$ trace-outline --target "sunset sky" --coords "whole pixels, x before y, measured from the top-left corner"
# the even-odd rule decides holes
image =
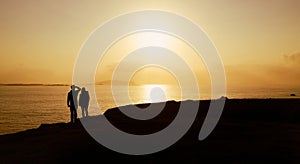
[[[300,0],[271,0],[267,1],[255,0],[220,0],[216,1],[212,0],[202,1],[198,0],[190,1],[175,0],[163,1],[159,0],[113,1],[90,0],[92,1],[67,0],[53,1],[47,0],[43,1],[31,0],[2,0],[0,7],[0,34],[1,38],[0,55],[0,83],[71,83],[74,63],[82,45],[89,35],[100,25],[115,16],[132,11],[150,9],[169,11],[187,17],[201,27],[209,36],[216,46],[224,63],[227,79],[228,87],[242,86],[249,87],[300,87]],[[206,77],[205,71],[199,72],[200,67],[202,70],[201,60],[188,56],[193,54],[192,50],[181,42],[169,36],[154,36],[157,34],[140,34],[121,40],[107,52],[105,61],[98,69],[96,80],[109,80],[113,67],[119,62],[124,50],[120,51],[120,47],[133,47],[137,44],[152,44],[147,42],[147,37],[163,38],[165,42],[171,42],[168,48],[180,51],[183,56],[188,60],[197,73],[202,73]],[[148,75],[154,74],[159,77],[167,77],[166,72],[154,69],[143,70]],[[141,72],[134,79],[138,82],[145,82]],[[142,43],[135,41],[143,39]],[[201,75],[196,78],[201,79]]]

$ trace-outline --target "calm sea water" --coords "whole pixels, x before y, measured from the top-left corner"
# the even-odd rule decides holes
[[[40,126],[40,124],[46,123],[69,122],[69,110],[66,103],[66,95],[69,90],[69,86],[0,86],[0,134],[4,134],[17,132],[28,129],[36,128]],[[130,101],[121,98],[119,99],[120,103],[118,105],[124,105],[132,103],[142,103],[156,101],[169,100],[194,99],[199,99],[199,97],[192,92],[194,91],[187,91],[190,97],[181,98],[181,96],[179,88],[168,86],[146,85],[148,86],[138,86],[130,87],[129,93]],[[290,93],[295,93],[299,99],[300,89],[283,89],[275,88],[273,89],[243,89],[227,90],[227,97],[232,98],[291,98]],[[108,109],[117,106],[112,97],[110,86],[96,86],[96,94],[100,109],[96,106],[90,105],[90,115],[96,115],[103,112]],[[202,89],[201,92],[200,99],[210,99],[209,89]],[[154,88],[159,88],[165,91],[166,95],[161,95],[160,92],[152,92]],[[126,94],[125,89],[121,87],[116,89],[120,91],[124,90]],[[80,108],[78,114],[80,118],[81,116]],[[159,97],[158,100],[154,98]]]

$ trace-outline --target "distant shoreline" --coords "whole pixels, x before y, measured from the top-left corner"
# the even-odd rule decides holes
[[[35,83],[0,83],[0,86],[69,86],[72,84],[67,84],[55,83],[51,84]],[[87,84],[90,85],[98,85],[105,86],[110,85],[112,84],[96,83],[94,84]],[[132,84],[135,86],[142,86],[139,84]],[[122,84],[116,84],[119,85],[124,85]]]
[[[69,86],[69,84],[46,84],[34,83],[30,84],[16,83],[9,83],[7,84],[0,84],[0,86]]]

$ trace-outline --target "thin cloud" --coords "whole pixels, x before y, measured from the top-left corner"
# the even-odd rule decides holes
[[[227,82],[229,87],[248,87],[246,86],[253,87],[300,87],[300,71],[299,66],[295,64],[287,66],[283,64],[265,65],[253,65],[247,64],[249,65],[232,65],[226,67]]]
[[[285,54],[283,56],[284,60],[286,64],[291,65],[300,65],[300,52],[295,52],[297,53]]]

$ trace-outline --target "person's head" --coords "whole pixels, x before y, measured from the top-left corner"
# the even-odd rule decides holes
[[[70,88],[73,90],[75,87],[75,85],[71,85]]]
[[[82,89],[83,92],[86,91],[84,86]]]

